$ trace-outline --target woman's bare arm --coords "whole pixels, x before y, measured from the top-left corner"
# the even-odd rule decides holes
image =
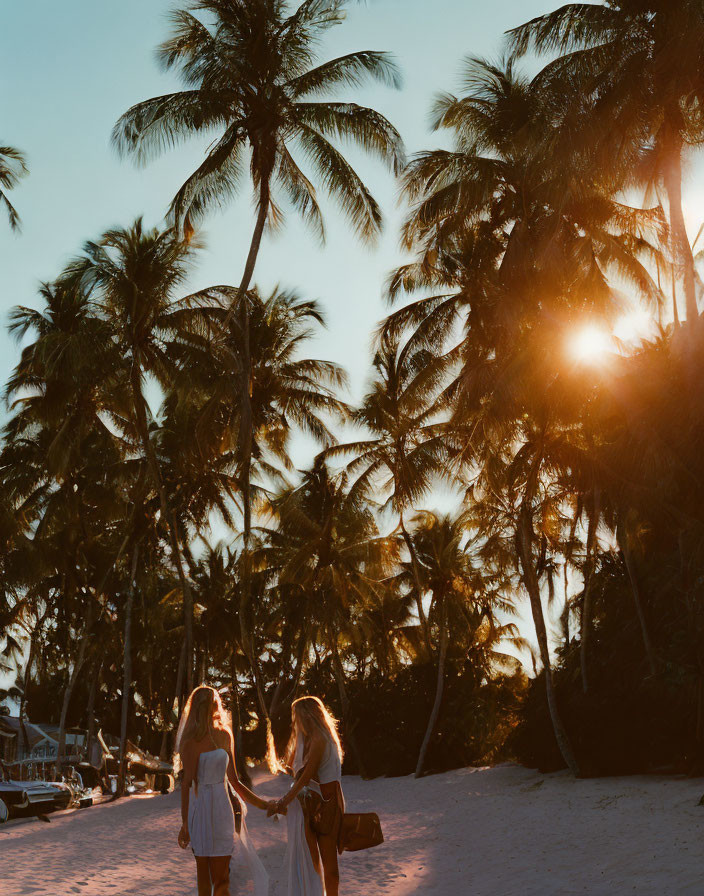
[[[194,777],[197,759],[197,756],[193,748],[192,744],[186,744],[181,755],[181,759],[183,767],[183,772],[181,784],[181,808],[182,828],[179,837],[179,842],[185,840],[184,849],[190,838],[188,832],[188,814],[191,785]]]
[[[322,736],[315,736],[312,740],[309,755],[305,765],[296,779],[295,783],[285,796],[279,801],[278,805],[284,808],[290,804],[314,777],[318,771],[321,762],[323,758],[326,747],[326,741]]]
[[[243,784],[237,773],[234,755],[234,741],[230,740],[227,748],[229,759],[227,770],[227,777],[237,794],[248,803],[260,809],[265,810],[268,808],[269,802],[261,798]]]

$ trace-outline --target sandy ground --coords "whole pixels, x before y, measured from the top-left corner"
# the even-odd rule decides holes
[[[704,894],[704,808],[697,804],[704,791],[704,781],[637,777],[574,781],[562,774],[544,776],[519,767],[509,766],[483,770],[463,770],[415,781],[406,777],[365,782],[357,778],[343,779],[350,811],[379,811],[387,842],[375,850],[342,856],[342,896],[407,896],[426,893],[435,896],[566,896],[570,894],[628,894]],[[72,896],[190,896],[196,892],[193,859],[174,842],[179,825],[179,794],[163,797],[135,797],[120,802],[51,816],[51,823],[34,822],[0,827],[0,895],[5,896]],[[286,896],[282,872],[284,828],[252,809],[249,826],[261,857],[271,875],[271,896]],[[264,795],[280,794],[284,783],[263,777],[254,780]],[[242,871],[236,871],[232,896],[251,890]]]

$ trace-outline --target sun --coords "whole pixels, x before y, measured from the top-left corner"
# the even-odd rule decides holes
[[[611,338],[607,332],[594,325],[589,325],[580,329],[573,338],[571,348],[573,355],[580,361],[586,363],[597,363],[603,359],[604,355],[613,349]]]

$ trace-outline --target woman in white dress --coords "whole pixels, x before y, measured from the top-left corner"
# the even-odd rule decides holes
[[[306,696],[296,700],[292,707],[292,732],[283,763],[275,759],[275,763],[282,771],[292,769],[294,776],[293,786],[282,799],[269,803],[268,814],[287,814],[288,847],[287,852],[288,896],[339,896],[338,846],[345,805],[341,784],[341,768],[343,753],[336,720],[317,697]],[[325,832],[315,831],[301,804],[301,797],[305,803],[306,791],[313,791],[327,806]]]
[[[183,712],[177,736],[175,766],[183,769],[181,792],[182,825],[178,837],[179,846],[186,849],[190,842],[196,859],[198,896],[229,896],[229,866],[235,843],[235,820],[227,784],[228,779],[239,798],[261,809],[267,809],[269,804],[250,790],[238,778],[234,757],[234,740],[231,728],[218,693],[212,687],[200,686],[193,691]],[[268,889],[267,876],[247,838],[243,807],[243,823],[240,837],[255,883],[255,896],[265,896]]]

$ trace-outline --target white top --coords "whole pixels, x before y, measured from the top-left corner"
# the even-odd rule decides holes
[[[326,737],[326,747],[318,769],[317,779],[320,784],[326,784],[337,781],[341,783],[341,765],[338,751],[336,745],[331,739]],[[303,736],[299,734],[294,757],[293,769],[295,775],[305,766],[304,757],[304,740]]]

